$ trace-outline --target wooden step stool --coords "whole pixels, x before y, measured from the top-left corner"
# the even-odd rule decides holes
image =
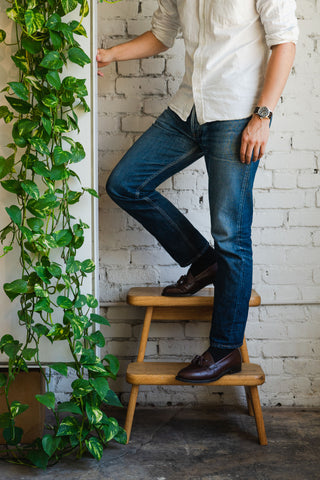
[[[214,288],[203,289],[194,296],[184,297],[171,297],[161,296],[162,287],[138,287],[130,289],[126,300],[130,305],[146,307],[144,322],[140,342],[137,361],[130,364],[127,369],[127,382],[132,384],[132,388],[128,406],[125,427],[127,434],[127,443],[129,441],[138,393],[140,385],[200,385],[177,381],[175,378],[179,370],[189,363],[167,362],[144,362],[144,359],[151,321],[156,320],[200,320],[211,321],[212,315]],[[214,382],[199,384],[204,385],[226,386],[245,386],[249,414],[255,418],[260,445],[267,445],[267,439],[257,386],[265,383],[265,374],[259,365],[250,363],[245,338],[241,350],[243,363],[241,372],[230,375],[226,375]],[[250,307],[259,306],[261,302],[260,296],[252,289]]]

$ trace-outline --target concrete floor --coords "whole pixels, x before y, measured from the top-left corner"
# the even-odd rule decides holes
[[[33,479],[56,480],[60,479],[77,480],[236,480],[320,480],[319,464],[320,452],[320,410],[275,407],[264,409],[264,417],[269,444],[265,447],[258,445],[254,419],[248,416],[244,410],[225,407],[195,409],[166,407],[162,409],[156,408],[137,408],[130,444],[125,446],[111,442],[99,463],[89,457],[79,460],[67,459],[44,472],[34,469],[0,463],[0,480],[20,480]],[[125,409],[111,413],[123,424]]]

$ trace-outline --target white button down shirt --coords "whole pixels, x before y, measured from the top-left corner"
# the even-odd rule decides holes
[[[297,20],[295,14],[296,4],[295,0],[159,0],[159,6],[152,19],[152,32],[165,46],[171,47],[180,28],[185,42],[185,73],[181,86],[169,106],[184,120],[187,119],[194,103],[196,109],[197,117],[200,124],[211,121],[241,119],[251,115],[261,91],[270,48],[274,45],[289,42],[296,42],[298,38]]]

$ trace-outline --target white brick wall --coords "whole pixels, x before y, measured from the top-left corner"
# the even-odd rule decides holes
[[[320,346],[319,338],[320,296],[320,209],[320,7],[320,2],[316,0],[297,0],[301,35],[294,68],[275,114],[267,152],[260,165],[255,184],[255,209],[253,235],[255,268],[254,273],[255,287],[262,297],[263,306],[250,312],[247,333],[249,352],[253,361],[261,363],[267,374],[267,382],[261,389],[263,405],[320,405]],[[105,69],[105,77],[99,80],[99,116],[100,202],[101,302],[117,302],[119,306],[106,308],[106,313],[113,326],[104,330],[107,340],[106,350],[119,356],[121,363],[121,374],[114,387],[126,403],[130,389],[124,378],[127,362],[135,358],[142,317],[141,310],[122,306],[127,290],[134,285],[153,285],[164,284],[178,278],[182,272],[151,236],[116,206],[105,194],[104,183],[110,171],[129,147],[165,107],[178,86],[183,74],[183,41],[179,38],[171,50],[154,58],[113,65]],[[121,43],[149,29],[151,16],[158,3],[154,0],[124,0],[113,5],[101,3],[98,7],[99,29],[99,46],[106,47]],[[159,353],[165,359],[186,360],[206,347],[209,325],[195,322],[165,323],[158,322],[152,326],[147,355],[148,359],[159,359]],[[204,171],[204,162],[200,160],[162,185],[163,193],[181,209],[210,240],[210,230],[207,197],[207,180]],[[182,387],[178,390],[171,387],[143,387],[138,400],[141,404],[216,403],[233,402],[236,397],[244,398],[239,389],[220,391],[210,388]]]

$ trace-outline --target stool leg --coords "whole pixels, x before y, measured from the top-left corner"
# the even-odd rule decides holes
[[[139,386],[137,385],[132,385],[132,387],[128,406],[127,411],[126,419],[124,428],[127,434],[127,443],[129,443],[132,426],[138,394],[139,390]]]
[[[248,412],[250,416],[254,416],[254,412],[253,408],[251,395],[250,391],[248,387],[245,387],[246,399],[247,400]]]
[[[267,445],[267,440],[262,412],[257,386],[251,386],[253,387],[249,387],[251,395],[252,403],[254,410],[255,419],[256,423],[257,431],[258,431],[259,443],[262,445]]]

